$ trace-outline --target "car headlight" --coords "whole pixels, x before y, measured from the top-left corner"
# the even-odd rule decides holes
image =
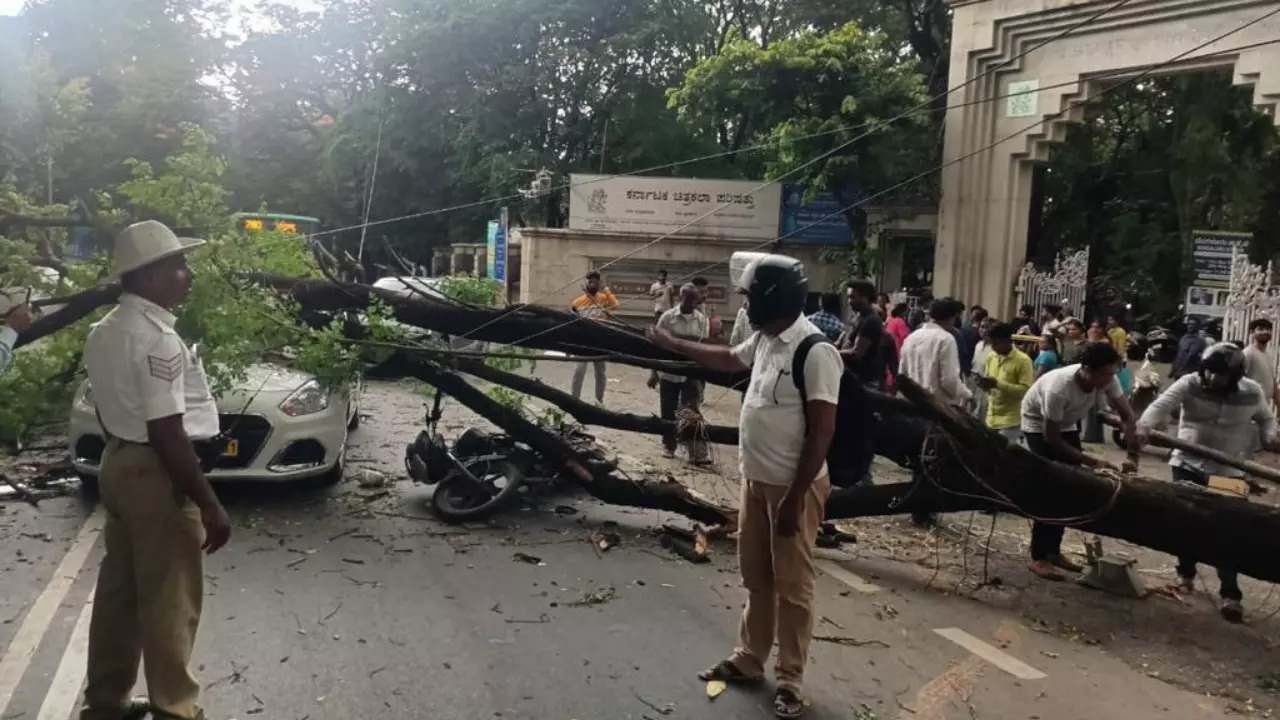
[[[303,416],[319,412],[328,408],[330,399],[328,391],[324,389],[318,381],[313,379],[300,386],[279,405],[280,410],[289,416],[294,417]]]

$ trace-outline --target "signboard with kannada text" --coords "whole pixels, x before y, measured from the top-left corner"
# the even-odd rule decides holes
[[[570,178],[569,228],[576,230],[659,235],[670,234],[713,236],[727,239],[770,240],[778,235],[782,187],[776,183],[730,180],[572,174]]]
[[[1230,281],[1232,251],[1246,253],[1252,235],[1247,233],[1216,231],[1193,231],[1193,251],[1194,285],[1206,288],[1227,288]]]

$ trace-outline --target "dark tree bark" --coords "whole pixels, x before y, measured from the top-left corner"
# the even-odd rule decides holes
[[[899,383],[906,400],[873,395],[878,415],[874,429],[876,453],[921,470],[929,483],[924,492],[908,483],[835,492],[827,510],[829,517],[898,513],[921,509],[965,510],[992,507],[1129,541],[1171,554],[1192,556],[1210,565],[1224,565],[1265,581],[1280,581],[1280,510],[1185,486],[1139,478],[1108,478],[1087,470],[1051,462],[1007,442],[972,419],[944,406],[905,377]],[[580,321],[567,313],[536,307],[502,310],[462,306],[422,297],[407,299],[372,291],[389,301],[401,322],[453,335],[470,332],[477,339],[561,351],[592,357],[609,347],[611,360],[641,367],[665,367],[682,359],[657,348],[636,331],[603,323]],[[731,520],[732,511],[703,500],[678,483],[636,483],[616,476],[600,459],[580,457],[555,435],[500,405],[456,375],[415,356],[395,371],[431,383],[581,479],[586,490],[605,502],[669,510],[711,525]],[[257,281],[293,295],[307,312],[329,312],[367,307],[371,291],[368,287],[258,275]],[[99,305],[114,299],[112,288],[98,288],[68,299],[69,308],[43,319],[21,339],[26,342],[69,324]],[[603,424],[660,432],[667,426],[644,418],[586,414]],[[728,387],[735,377],[682,366],[680,373]],[[548,388],[512,383],[551,401],[564,400]],[[473,367],[498,383],[510,379]],[[721,429],[716,437],[729,441],[729,429]]]
[[[1209,565],[1227,567],[1262,580],[1280,582],[1280,509],[1183,485],[1137,477],[1109,478],[1085,469],[1045,460],[1019,445],[1011,445],[970,418],[944,406],[908,378],[900,378],[900,389],[927,419],[935,420],[946,434],[941,450],[945,463],[964,466],[964,478],[957,482],[954,475],[938,478],[945,492],[972,494],[1001,499],[1007,510],[1034,518],[1124,540],[1173,555],[1187,555]]]
[[[732,523],[736,513],[732,508],[723,507],[700,497],[678,482],[642,482],[621,477],[614,473],[614,467],[601,459],[580,454],[556,435],[497,402],[456,374],[425,362],[405,362],[401,366],[407,374],[430,384],[496,425],[515,439],[527,444],[550,462],[561,465],[569,476],[575,477],[588,493],[606,503],[663,510],[680,514],[705,524],[716,526]]]

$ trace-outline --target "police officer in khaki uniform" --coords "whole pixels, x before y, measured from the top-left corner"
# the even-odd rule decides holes
[[[208,441],[220,432],[217,409],[200,360],[175,332],[173,310],[186,299],[192,282],[185,254],[204,242],[180,239],[164,224],[150,220],[129,226],[117,237],[114,256],[123,291],[118,306],[90,331],[84,353],[86,369],[107,442],[100,470],[101,499],[107,514],[104,535],[106,550],[98,579],[89,637],[86,699],[80,720],[118,720],[143,717],[149,709],[158,717],[199,720],[204,716],[197,703],[199,685],[187,669],[201,613],[203,589],[203,553],[216,551],[230,539],[230,521],[203,473],[200,452],[208,455]],[[129,700],[143,657],[150,701]]]

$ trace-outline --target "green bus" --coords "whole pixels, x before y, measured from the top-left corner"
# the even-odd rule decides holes
[[[257,232],[265,230],[271,230],[308,236],[319,230],[320,222],[318,218],[297,215],[265,213],[238,213],[233,216],[237,229],[249,232]]]

